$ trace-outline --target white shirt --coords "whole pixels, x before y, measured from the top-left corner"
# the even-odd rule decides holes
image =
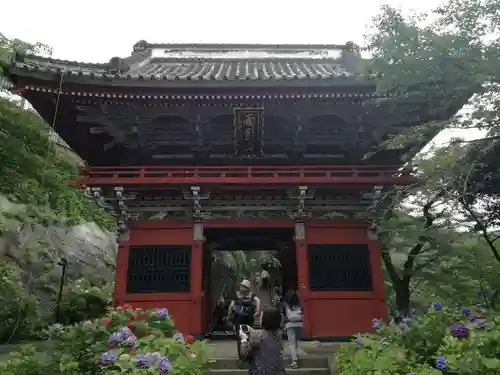
[[[262,270],[261,273],[260,278],[261,276],[261,279],[269,278],[269,276],[270,276],[268,271],[266,270]]]

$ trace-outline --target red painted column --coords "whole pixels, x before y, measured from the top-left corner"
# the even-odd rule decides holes
[[[129,250],[128,241],[124,241],[119,235],[117,239],[118,244],[117,253],[115,275],[115,282],[113,298],[113,302],[114,306],[119,306],[124,304],[125,300],[127,285],[128,262],[129,256]]]
[[[203,233],[203,224],[200,222],[195,222],[193,226],[193,241],[192,245],[191,268],[190,290],[192,301],[191,317],[190,330],[191,330],[190,334],[195,335],[202,333],[204,316],[208,312],[204,311],[203,297],[203,244],[204,240]]]
[[[310,336],[312,332],[311,312],[309,300],[310,296],[309,282],[308,257],[307,251],[306,230],[303,222],[297,222],[295,226],[295,237],[296,253],[298,288],[299,297],[304,311],[304,323],[303,332],[305,336]]]

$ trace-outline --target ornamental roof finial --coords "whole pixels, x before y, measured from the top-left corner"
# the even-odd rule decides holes
[[[142,52],[146,50],[148,46],[148,42],[144,40],[139,40],[141,41],[136,42],[133,47],[133,51],[132,54],[137,54]]]

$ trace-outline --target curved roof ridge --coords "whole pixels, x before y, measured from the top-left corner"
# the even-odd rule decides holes
[[[150,43],[146,42],[143,47],[150,48],[190,49],[219,49],[223,50],[234,49],[248,49],[252,50],[271,49],[281,50],[300,49],[341,49],[345,48],[346,44],[271,44],[249,43],[248,44],[242,43]]]
[[[61,59],[49,57],[41,56],[33,54],[23,54],[17,53],[15,57],[15,61],[23,61],[27,62],[31,60],[38,62],[36,63],[43,62],[50,64],[58,64],[70,66],[87,67],[101,68],[106,66],[109,64],[108,62],[104,63],[89,62],[73,60]]]

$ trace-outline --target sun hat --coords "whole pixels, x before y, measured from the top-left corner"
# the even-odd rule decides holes
[[[251,289],[252,284],[251,283],[248,279],[244,279],[240,284],[240,286],[242,286],[248,289]]]

